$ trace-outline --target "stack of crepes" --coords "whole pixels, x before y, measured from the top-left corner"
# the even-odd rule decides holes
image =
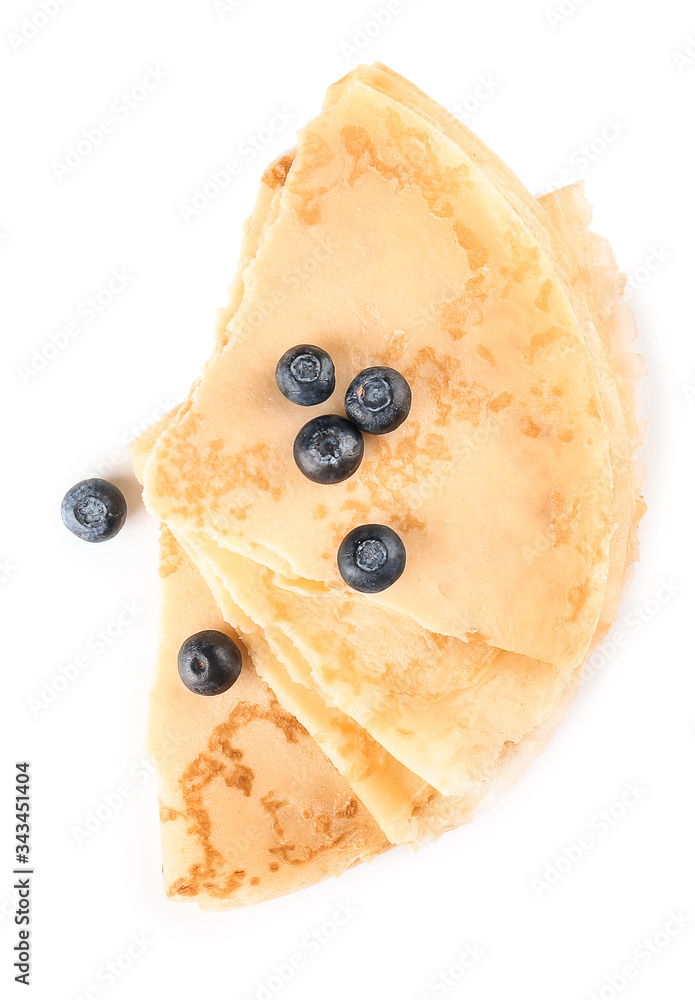
[[[133,445],[147,508],[161,523],[162,612],[159,661],[152,702],[150,746],[158,761],[165,885],[170,897],[195,897],[204,908],[239,906],[279,895],[335,874],[396,844],[417,845],[467,821],[493,789],[511,782],[546,742],[574,694],[583,663],[615,618],[622,586],[636,555],[636,529],[643,507],[634,455],[639,435],[633,390],[642,362],[632,351],[634,320],[620,299],[624,282],[607,243],[587,229],[591,214],[578,184],[535,200],[505,166],[462,124],[400,76],[377,64],[358,68],[329,89],[322,113],[300,132],[297,147],[268,168],[244,235],[240,267],[219,320],[213,354],[185,402]],[[342,395],[357,371],[386,364],[406,376],[414,397],[409,417],[396,432],[368,439],[358,474],[338,485],[321,485],[304,478],[293,460],[293,441],[308,415],[278,392],[274,366],[296,344],[319,344],[335,361],[337,392],[309,414],[342,413]],[[371,596],[349,590],[335,565],[339,543],[352,528],[370,522],[396,529],[407,548],[406,572],[391,588]],[[227,631],[245,650],[241,679],[220,697],[200,698],[182,685],[177,672],[177,650],[186,637],[208,627]]]

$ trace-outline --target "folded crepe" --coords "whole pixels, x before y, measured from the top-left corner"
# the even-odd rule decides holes
[[[167,886],[193,886],[200,901],[237,905],[296,887],[379,852],[388,843],[417,842],[467,820],[494,786],[511,779],[548,738],[573,693],[585,655],[613,621],[623,581],[635,556],[635,531],[643,507],[632,455],[640,437],[634,410],[633,324],[620,298],[622,283],[607,243],[588,231],[589,209],[576,186],[536,200],[474,136],[416,89],[383,67],[362,67],[330,89],[323,112],[300,136],[298,148],[267,170],[245,235],[240,269],[220,318],[214,354],[185,404],[139,441],[134,449],[148,504],[189,569],[177,585],[206,595],[242,639],[257,671],[322,761],[376,822],[380,835],[346,835],[342,851],[325,850],[319,864],[251,888],[249,873],[271,847],[251,852],[236,881],[192,878],[189,868],[201,865],[186,847],[196,826],[179,799],[189,755],[162,764],[162,800],[181,817],[174,849],[164,840]],[[341,388],[363,367],[386,363],[405,374],[414,393],[411,415],[397,432],[370,440],[358,475],[330,488],[304,480],[292,461],[292,441],[304,419],[274,386],[274,363],[290,346],[316,342],[331,353]],[[398,529],[409,554],[406,574],[380,595],[355,594],[338,577],[334,553],[351,527],[376,520]],[[153,713],[154,742],[171,723],[171,697],[188,698],[198,740],[210,737],[194,695],[177,689],[175,650],[165,624]],[[214,799],[205,808],[217,819],[218,845],[243,839],[244,816]],[[267,751],[256,743],[243,751],[248,767],[262,769]],[[238,683],[223,697],[229,708],[250,700]],[[322,815],[331,815],[331,791],[317,800]],[[170,590],[163,605],[186,602]],[[335,398],[311,414],[334,412]]]
[[[179,647],[189,635],[213,627],[238,639],[223,618],[203,580],[166,528],[160,529],[160,567],[162,602],[159,665],[152,704],[149,748],[160,762],[159,785],[164,880],[167,894],[178,898],[195,897],[209,908],[219,908],[233,899],[236,905],[248,904],[296,890],[347,868],[388,848],[389,842],[361,802],[296,719],[282,707],[245,654],[241,676],[232,689],[214,698],[199,698],[181,684],[175,664]],[[165,753],[161,750],[172,731],[178,735],[176,752]]]

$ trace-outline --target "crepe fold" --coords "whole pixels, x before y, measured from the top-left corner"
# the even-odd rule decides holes
[[[379,65],[359,68],[329,90],[323,112],[301,132],[297,148],[268,168],[243,239],[239,271],[219,317],[213,354],[186,401],[132,445],[147,507],[163,523],[160,568],[178,567],[164,577],[160,655],[153,697],[151,743],[157,750],[176,715],[192,736],[187,749],[160,764],[165,880],[170,895],[196,896],[201,905],[240,905],[306,885],[398,843],[416,844],[469,820],[492,789],[512,780],[548,739],[574,692],[583,662],[615,618],[622,586],[636,555],[636,530],[643,508],[635,456],[640,437],[633,392],[641,361],[631,350],[635,323],[621,299],[623,281],[606,241],[589,231],[590,212],[579,185],[536,199],[473,134],[401,77]],[[298,342],[320,344],[334,359],[339,394],[362,368],[385,363],[406,375],[414,397],[409,419],[393,434],[369,438],[359,472],[343,484],[328,487],[307,481],[293,463],[292,443],[307,415],[281,396],[274,382],[275,361]],[[178,682],[175,652],[185,636],[223,620],[248,651],[243,681],[217,699],[199,699]],[[409,559],[402,579],[378,596],[347,589],[336,568],[337,546],[352,527],[373,521],[390,525],[402,535]],[[242,841],[245,828],[261,831],[238,856],[224,846]],[[240,766],[251,775],[242,788],[233,778]],[[189,778],[203,774],[194,803]],[[336,412],[336,398],[310,412]]]

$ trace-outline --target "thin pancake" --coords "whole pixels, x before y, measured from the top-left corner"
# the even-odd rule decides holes
[[[194,897],[205,908],[241,906],[288,893],[334,875],[388,848],[388,841],[349,786],[294,717],[285,710],[257,674],[246,653],[241,676],[231,690],[214,698],[202,698],[190,692],[180,681],[176,665],[178,649],[186,637],[204,629],[217,629],[237,638],[224,620],[202,579],[165,527],[160,537],[160,569],[162,596],[158,666],[151,701],[149,748],[158,765],[164,884],[169,897]]]
[[[359,520],[385,521],[400,529],[408,548],[409,573],[371,603],[408,616],[433,631],[463,639],[484,637],[492,645],[569,666],[581,660],[595,630],[605,579],[612,520],[612,496],[576,497],[573,486],[578,468],[597,478],[608,469],[608,443],[589,358],[574,314],[549,261],[501,196],[453,143],[421,125],[414,115],[357,81],[305,131],[283,192],[279,215],[247,272],[245,298],[230,325],[230,341],[204,374],[188,408],[156,444],[145,494],[152,510],[182,530],[203,530],[221,544],[265,563],[285,576],[343,591],[334,562],[339,540]],[[292,459],[292,442],[298,428],[296,410],[277,396],[268,362],[301,336],[321,341],[335,358],[341,386],[359,367],[384,361],[402,369],[415,394],[412,415],[399,431],[369,442],[368,455],[356,478],[327,490],[302,478]],[[288,259],[315,260],[313,276],[298,289],[283,288]],[[553,542],[530,566],[522,552],[542,532],[550,532]],[[457,445],[478,433],[482,443],[465,461],[458,460]],[[466,298],[483,303],[480,316],[464,315]],[[432,497],[422,487],[435,476],[442,482]],[[496,531],[490,533],[487,510],[496,511]],[[321,205],[312,207],[311,192],[319,191]],[[507,569],[501,580],[496,568],[502,559]],[[572,351],[573,365],[563,363],[566,350]],[[468,291],[453,297],[444,287]]]
[[[595,297],[591,305],[594,313],[589,312],[591,324],[598,328],[600,333],[605,334],[608,325],[604,316],[600,314],[611,294],[616,301],[620,291],[611,290],[611,282],[614,278],[606,264],[606,252],[597,249],[597,245],[604,243],[592,234],[590,238],[586,236],[584,224],[586,211],[577,198],[575,204],[553,221],[555,245],[557,249],[557,232],[564,228],[563,237],[565,244],[563,251],[569,246],[574,257],[584,255],[584,259],[580,261],[581,279],[588,287],[581,290],[583,295],[600,290],[600,303]],[[614,465],[618,467],[615,492],[622,488],[624,500],[622,508],[616,517],[611,545],[611,570],[613,582],[612,590],[614,601],[619,590],[625,570],[626,554],[634,558],[634,547],[633,543],[637,517],[634,511],[639,511],[640,503],[635,501],[635,480],[630,459],[630,451],[624,449],[624,442],[627,438],[624,425],[614,418],[610,430],[611,453]],[[605,372],[608,370],[615,385],[615,375],[623,383],[619,386],[624,410],[629,422],[631,414],[631,378],[626,372],[625,363],[628,359],[622,351],[623,374],[615,364],[616,350],[615,345],[622,342],[621,337],[616,335],[616,324],[614,322],[613,337],[604,337],[603,347],[608,349],[614,369],[618,368],[617,373],[611,372],[594,348],[592,359],[601,389],[601,378],[605,379]],[[602,616],[602,622],[608,622],[612,616],[610,610],[610,600],[605,600]],[[553,196],[549,196],[546,208],[551,218],[555,208]],[[622,530],[624,537],[622,560],[620,556],[620,546],[615,543]],[[585,319],[586,298],[579,311],[582,325]],[[627,456],[627,462],[615,462],[615,455],[620,455],[621,446],[623,456]],[[601,396],[602,406],[606,406],[607,394],[604,387]],[[617,325],[627,328],[625,314]],[[500,768],[504,759],[511,755],[502,753],[499,757]],[[518,658],[509,657],[507,662],[517,664]],[[618,487],[617,482],[622,475],[623,487]],[[572,269],[565,264],[566,268],[565,274],[571,273]],[[502,673],[511,674],[509,666]],[[576,290],[573,300],[576,307],[577,297]],[[634,433],[630,445],[636,443]],[[572,280],[577,281],[577,271]],[[551,701],[558,700],[553,694]],[[528,738],[524,743],[532,743]],[[278,583],[276,576],[273,585]],[[579,226],[576,218],[579,214]],[[608,293],[604,286],[609,286]],[[601,264],[605,267],[602,273]],[[550,224],[548,230],[553,230]]]

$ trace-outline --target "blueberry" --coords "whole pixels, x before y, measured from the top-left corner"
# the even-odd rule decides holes
[[[178,653],[178,672],[185,686],[194,693],[205,696],[214,696],[227,691],[239,678],[242,667],[242,655],[236,643],[225,633],[215,630],[204,630],[193,635],[184,641]]]
[[[406,561],[406,549],[400,537],[389,527],[379,524],[368,524],[353,529],[345,538],[339,548],[337,560],[340,573],[344,580],[352,589],[364,593],[378,593],[390,587],[404,572]]]
[[[276,366],[276,382],[283,395],[291,401],[301,406],[312,406],[325,402],[332,394],[335,388],[335,374],[334,365],[329,355],[323,349],[310,345],[298,345],[286,352]]]
[[[364,432],[372,434],[383,434],[393,430],[400,426],[409,414],[411,405],[411,393],[409,385],[403,376],[393,369],[386,367],[372,367],[364,370],[357,375],[348,388],[345,398],[345,408],[348,418]]]
[[[87,542],[101,542],[115,536],[121,529],[126,520],[127,508],[124,496],[115,485],[102,479],[95,478],[79,482],[66,493],[61,504],[61,514],[63,522],[70,531]]]
[[[332,484],[339,483],[350,477],[358,468],[363,458],[364,446],[361,432],[349,421],[343,417],[332,415],[324,415],[309,421],[300,431],[295,440],[294,447],[294,457],[299,468],[306,477],[317,483]]]

